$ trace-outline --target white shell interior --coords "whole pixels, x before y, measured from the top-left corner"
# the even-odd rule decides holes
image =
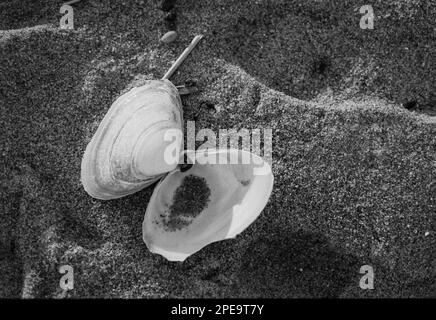
[[[213,242],[235,237],[251,224],[258,216],[266,205],[273,187],[273,177],[270,166],[260,157],[245,151],[231,149],[210,151],[206,154],[202,152],[196,152],[196,162],[187,172],[175,171],[168,174],[156,187],[148,205],[143,224],[143,238],[150,251],[161,255],[171,261],[182,261],[205,246]],[[172,202],[176,190],[181,184],[184,177],[191,175],[205,178],[211,192],[208,206],[186,226],[177,230],[169,230],[165,226],[163,217],[168,216],[169,206]],[[205,163],[207,159],[215,159],[213,163]]]

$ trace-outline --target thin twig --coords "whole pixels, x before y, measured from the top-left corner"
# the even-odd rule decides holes
[[[201,35],[196,35],[190,44],[173,64],[163,77],[162,80],[169,79],[172,75],[183,62],[190,53],[195,47],[196,46],[203,36]]]
[[[81,1],[82,0],[73,0],[63,3],[65,5],[71,5]]]

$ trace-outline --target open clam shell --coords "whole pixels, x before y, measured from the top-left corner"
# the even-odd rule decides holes
[[[258,216],[265,206],[270,196],[273,185],[273,177],[270,166],[260,157],[248,152],[234,149],[209,151],[208,153],[200,152],[195,153],[195,162],[191,168],[184,172],[177,170],[170,173],[161,180],[154,191],[147,208],[143,223],[143,239],[150,251],[161,255],[171,261],[182,261],[205,246],[213,242],[235,237],[251,224]]]
[[[119,97],[111,106],[85,150],[81,166],[81,180],[85,189],[92,197],[104,200],[118,198],[134,193],[158,180],[161,176],[177,167],[177,160],[172,163],[165,159],[165,152],[172,143],[180,150],[183,144],[183,117],[181,100],[176,87],[169,80],[150,80],[143,86],[135,88]]]

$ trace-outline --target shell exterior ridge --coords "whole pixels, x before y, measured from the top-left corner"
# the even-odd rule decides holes
[[[136,144],[141,140],[141,135],[172,127],[182,130],[183,116],[181,100],[176,87],[169,80],[150,80],[140,87],[133,88],[115,100],[107,112],[86,148],[81,165],[81,180],[85,190],[94,198],[103,199],[112,199],[122,197],[138,191],[157,181],[165,173],[149,175],[142,179],[135,176],[134,163],[134,152]],[[149,154],[153,154],[157,150],[150,150]],[[156,165],[150,162],[150,166]]]

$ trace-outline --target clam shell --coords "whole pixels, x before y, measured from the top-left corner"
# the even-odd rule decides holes
[[[217,159],[216,164],[205,163],[205,152],[196,152],[196,162],[188,171],[182,172],[178,170],[172,172],[163,178],[155,188],[147,208],[143,223],[143,239],[150,251],[161,255],[171,261],[183,261],[188,257],[210,243],[235,237],[254,222],[265,206],[270,196],[273,185],[273,177],[270,166],[260,157],[245,151],[233,149],[209,151],[207,157],[213,156]],[[183,225],[179,228],[168,228],[168,222],[171,217],[171,208],[177,188],[182,184],[183,179],[188,176],[201,177],[205,179],[210,191],[210,197],[206,208],[194,217],[189,218],[187,225]],[[238,158],[238,164],[222,164],[224,160],[233,157]],[[242,163],[242,157],[248,157],[249,161]],[[202,197],[198,193],[194,196]]]
[[[133,89],[119,97],[111,106],[85,150],[81,165],[81,181],[88,194],[95,198],[106,200],[122,197],[136,192],[158,180],[164,174],[176,168],[178,162],[170,163],[164,160],[164,152],[171,141],[164,141],[165,134],[172,130],[178,132],[179,139],[175,142],[180,150],[183,144],[183,133],[182,129],[183,117],[181,100],[176,87],[169,80],[151,80],[144,85]]]

